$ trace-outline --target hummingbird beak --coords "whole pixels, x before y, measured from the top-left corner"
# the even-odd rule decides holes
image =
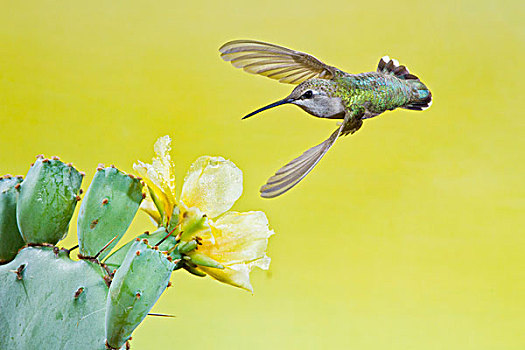
[[[242,118],[243,119],[249,118],[250,117],[261,112],[271,108],[285,104],[290,103],[294,101],[294,99],[290,98],[287,98],[280,100],[258,109],[255,111],[250,113]]]

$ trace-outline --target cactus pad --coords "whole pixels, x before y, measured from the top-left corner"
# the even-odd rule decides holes
[[[0,177],[0,260],[0,264],[5,263],[13,259],[16,255],[18,250],[25,244],[19,231],[16,220],[16,188],[22,180],[20,177],[13,177],[7,176],[5,177]]]
[[[117,271],[110,287],[106,315],[106,332],[107,342],[110,347],[118,348],[128,340],[134,330],[146,316],[167,286],[175,264],[168,260],[167,256],[158,250],[154,250],[142,241],[138,240],[130,247],[122,264]]]
[[[66,235],[76,204],[79,199],[78,194],[83,176],[73,166],[65,164],[57,159],[46,159],[38,158],[29,171],[21,185],[17,206],[17,223],[23,238],[28,243],[40,244],[45,243],[55,244]]]
[[[113,167],[103,168],[98,169],[82,202],[80,209],[77,229],[80,253],[85,256],[93,257],[100,252],[103,247],[115,237],[118,237],[105,249],[100,253],[99,260],[103,259],[123,236],[131,223],[138,209],[143,198],[142,191],[142,186],[139,179],[125,174]]]
[[[0,349],[72,349],[101,350],[105,349],[104,321],[108,288],[103,278],[103,269],[97,264],[87,261],[72,261],[68,256],[67,251],[44,247],[35,248],[29,247],[20,251],[14,260],[0,267],[0,321]]]

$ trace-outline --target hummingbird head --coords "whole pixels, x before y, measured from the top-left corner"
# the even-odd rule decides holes
[[[300,84],[294,89],[290,95],[283,99],[263,107],[243,117],[245,119],[265,110],[281,105],[290,103],[298,106],[310,114],[322,118],[334,118],[344,113],[344,106],[340,98],[335,95],[336,87],[334,82],[330,80],[320,79],[310,79]]]

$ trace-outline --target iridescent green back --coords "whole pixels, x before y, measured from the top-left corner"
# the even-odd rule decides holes
[[[335,95],[341,98],[347,109],[353,104],[357,104],[363,106],[369,111],[378,114],[388,110],[392,110],[399,107],[403,107],[409,103],[412,95],[410,81],[403,80],[391,75],[374,72],[351,75],[347,75],[336,78],[334,81],[336,88]]]

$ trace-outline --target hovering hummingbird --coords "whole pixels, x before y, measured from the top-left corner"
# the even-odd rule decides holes
[[[414,75],[409,73],[407,68],[387,56],[382,57],[375,72],[350,74],[322,62],[311,55],[268,43],[249,40],[235,40],[224,44],[219,50],[223,59],[232,63],[234,67],[241,68],[250,73],[263,75],[283,83],[297,84],[294,90],[285,98],[261,108],[243,117],[245,119],[270,108],[285,104],[297,105],[310,114],[319,118],[344,119],[328,139],[304,152],[301,156],[291,161],[276,172],[260,190],[262,198],[271,198],[281,195],[296,185],[310,172],[339,137],[354,133],[362,126],[363,120],[374,117],[386,111],[401,108],[420,111],[430,107],[432,100],[431,91]]]

